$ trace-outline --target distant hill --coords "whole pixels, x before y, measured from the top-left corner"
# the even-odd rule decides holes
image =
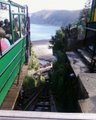
[[[70,23],[74,23],[72,22],[76,21],[79,16],[80,12],[80,10],[71,11],[65,10],[43,10],[41,11],[36,12],[32,14],[31,13],[30,21],[31,19],[31,23],[36,24],[47,24],[51,25],[64,26],[68,25]]]

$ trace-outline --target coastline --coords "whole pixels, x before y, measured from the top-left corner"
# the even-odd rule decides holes
[[[49,40],[36,40],[38,41],[33,41],[32,44],[32,49],[35,53],[38,59],[43,59],[51,61],[53,61],[54,57],[53,56],[52,49],[49,48],[50,42],[49,44]]]
[[[47,39],[45,40],[41,40],[31,41],[32,43],[32,45],[39,45],[44,44],[42,45],[46,44],[50,44],[49,41],[51,41]]]

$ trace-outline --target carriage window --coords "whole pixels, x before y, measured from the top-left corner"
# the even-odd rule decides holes
[[[25,13],[25,9],[24,8],[20,8],[20,13]]]
[[[9,21],[9,5],[8,5],[1,3],[0,4],[0,20],[4,21],[4,19],[8,19]]]
[[[23,15],[21,15],[20,18],[21,30],[21,36],[22,38],[25,34],[25,16]]]
[[[14,37],[14,42],[18,40],[20,37],[20,30],[19,19],[19,15],[13,15],[13,25]]]
[[[14,13],[18,13],[18,7],[12,6],[11,7],[11,12]]]

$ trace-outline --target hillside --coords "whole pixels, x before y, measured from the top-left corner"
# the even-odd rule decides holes
[[[70,23],[74,23],[72,22],[76,21],[79,16],[80,10],[71,11],[63,10],[41,10],[43,11],[36,12],[32,14],[31,13],[30,21],[31,19],[31,23],[36,24],[47,24],[51,25],[64,26],[68,25]]]

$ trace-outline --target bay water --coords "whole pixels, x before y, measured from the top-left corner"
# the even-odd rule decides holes
[[[60,29],[60,27],[58,26],[42,25],[36,24],[32,24],[30,25],[31,39],[32,41],[45,40],[50,40],[52,36],[54,36],[56,32],[56,30]]]

